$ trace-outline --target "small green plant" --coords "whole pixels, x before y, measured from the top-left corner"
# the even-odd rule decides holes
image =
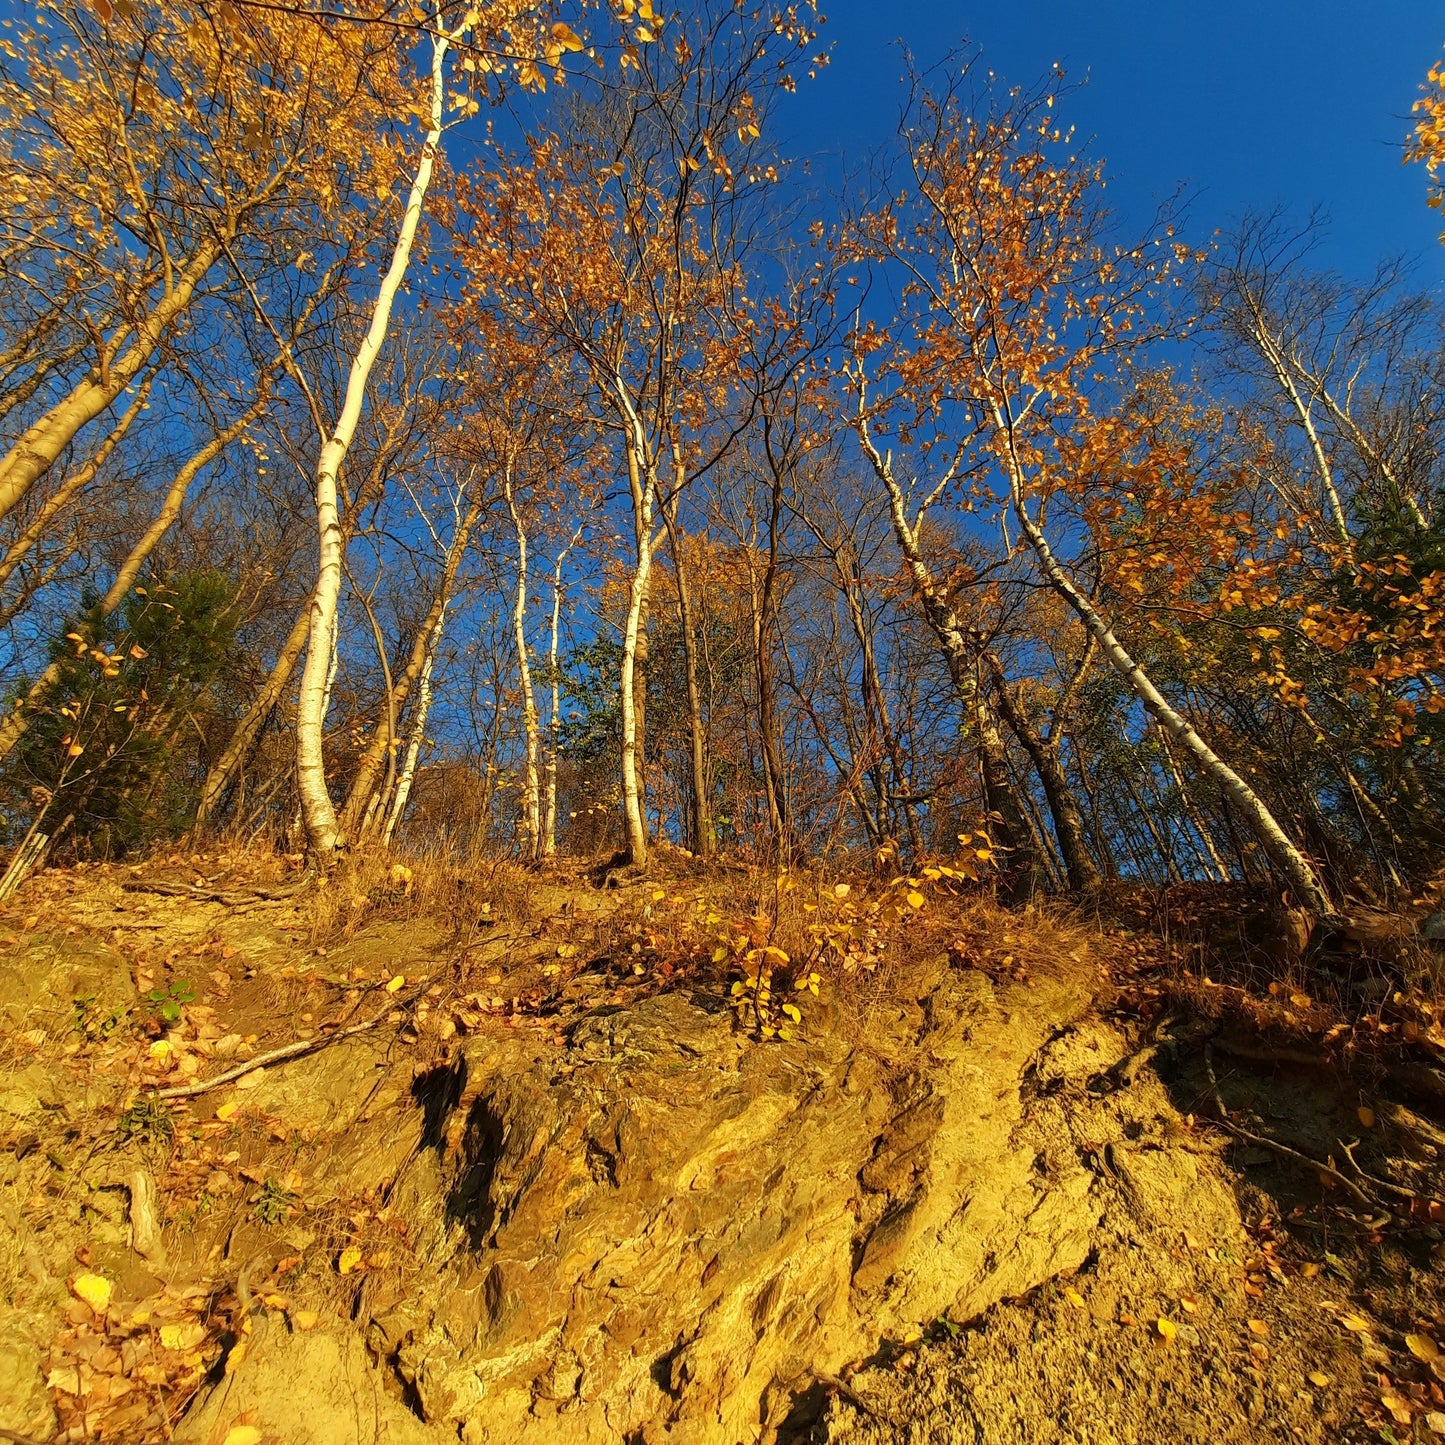
[[[174,1136],[175,1128],[171,1113],[160,1101],[149,1099],[139,1099],[122,1113],[117,1122],[117,1132],[122,1140],[146,1144],[169,1143]]]
[[[73,1000],[74,1015],[72,1025],[73,1031],[91,1039],[108,1037],[126,1017],[128,1010],[124,1005],[118,1006],[108,1012],[94,1007],[95,995],[85,996],[76,996]]]
[[[263,1223],[271,1225],[283,1223],[298,1200],[299,1196],[273,1179],[266,1179],[253,1202],[253,1214]]]
[[[154,988],[148,991],[144,997],[158,1019],[168,1023],[177,1023],[183,1018],[183,1005],[194,1002],[196,995],[190,983],[183,981],[174,981],[166,989]]]

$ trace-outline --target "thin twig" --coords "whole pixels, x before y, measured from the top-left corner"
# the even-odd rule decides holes
[[[1214,1070],[1212,1043],[1206,1043],[1204,1052],[1206,1068],[1212,1089],[1219,1125],[1238,1138],[1304,1164],[1336,1182],[1360,1202],[1374,1209],[1378,1204],[1362,1188],[1332,1165],[1266,1136],[1257,1134],[1234,1124],[1228,1119]]]
[[[1372,1175],[1363,1169],[1354,1158],[1352,1150],[1360,1145],[1358,1140],[1351,1143],[1339,1140],[1340,1146],[1346,1158],[1359,1177],[1377,1188],[1382,1189],[1396,1196],[1410,1201],[1421,1200],[1430,1203],[1445,1205],[1445,1201],[1428,1194],[1423,1194]]]

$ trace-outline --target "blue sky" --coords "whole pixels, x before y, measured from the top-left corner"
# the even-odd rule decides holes
[[[1262,209],[1281,202],[1300,213],[1320,204],[1332,219],[1316,260],[1352,276],[1368,272],[1383,254],[1418,257],[1421,284],[1445,281],[1445,249],[1437,239],[1445,220],[1426,208],[1423,171],[1400,164],[1408,113],[1426,71],[1445,45],[1445,7],[1436,0],[1108,0],[1029,0],[1009,5],[902,0],[822,0],[833,63],[779,116],[782,148],[794,155],[839,153],[856,162],[894,133],[900,96],[900,36],[925,66],[965,37],[983,46],[985,64],[1010,81],[1031,84],[1059,60],[1072,80],[1088,79],[1065,111],[1109,165],[1116,206],[1142,223],[1181,182],[1190,188],[1194,238],[1200,240],[1250,206]]]

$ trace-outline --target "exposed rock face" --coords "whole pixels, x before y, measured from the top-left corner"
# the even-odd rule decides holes
[[[250,1343],[246,1367],[223,1379],[186,1418],[176,1439],[196,1445],[221,1445],[237,1422],[254,1425],[264,1440],[299,1445],[434,1445],[438,1435],[424,1426],[388,1388],[383,1376],[373,1367],[359,1336],[322,1333],[290,1336],[278,1326],[261,1323]]]
[[[577,1024],[564,1054],[512,1038],[470,1040],[434,1120],[435,1154],[402,1186],[420,1196],[444,1180],[452,1228],[435,1236],[433,1287],[374,1321],[371,1342],[413,1384],[427,1420],[456,1422],[469,1441],[753,1442],[806,1413],[817,1379],[873,1352],[883,1338],[912,1338],[942,1315],[963,1319],[1084,1261],[1102,1207],[1073,1151],[1053,1150],[1022,1119],[1031,1066],[1052,1037],[1082,1014],[1091,1000],[1085,967],[997,990],[982,974],[938,964],[881,1034],[874,1019],[865,1049],[828,1010],[815,1006],[809,1043],[758,1046],[737,1034],[720,999],[674,994]]]

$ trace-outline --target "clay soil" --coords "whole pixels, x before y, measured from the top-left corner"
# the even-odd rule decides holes
[[[1435,1026],[1428,1001],[1392,1025],[1430,961],[1313,960],[1226,947],[1216,920],[1187,936],[1154,909],[1006,914],[980,896],[935,892],[895,923],[861,911],[884,883],[851,884],[862,942],[820,952],[817,925],[838,915],[836,880],[805,878],[785,898],[750,874],[664,858],[655,877],[393,869],[387,864],[309,884],[290,863],[235,852],[46,872],[26,885],[0,919],[0,1440],[204,1441],[211,1445],[360,1445],[468,1441],[705,1445],[804,1440],[854,1445],[1445,1440],[1444,1101],[1432,1091]],[[735,940],[766,938],[782,953],[762,1015],[793,1037],[765,1036]]]

